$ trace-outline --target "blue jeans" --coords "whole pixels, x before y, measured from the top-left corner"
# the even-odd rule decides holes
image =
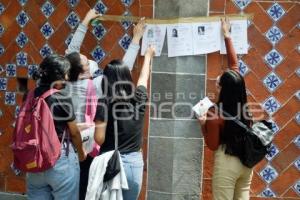
[[[143,175],[143,165],[144,167],[142,152],[131,152],[133,153],[121,154],[121,158],[123,163],[123,165],[127,179],[129,190],[124,190],[122,191],[124,200],[137,200],[139,196],[141,190]]]
[[[55,165],[51,168],[43,172],[35,173],[27,173],[26,181],[27,183],[27,194],[29,200],[77,200],[79,197],[79,176],[80,172],[78,156],[71,144],[69,146],[69,156],[66,155],[66,148],[62,146],[61,155]]]

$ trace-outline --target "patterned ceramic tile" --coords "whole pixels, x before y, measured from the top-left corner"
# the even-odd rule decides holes
[[[23,32],[20,32],[16,39],[16,42],[20,48],[22,48],[28,43],[28,39],[27,35]]]
[[[263,82],[265,86],[270,92],[274,92],[278,87],[278,86],[282,84],[282,80],[280,78],[276,73],[272,72],[266,76],[263,81]]]
[[[280,129],[276,122],[271,119],[269,119],[268,122],[270,122],[272,125],[272,127],[271,127],[274,134],[276,134]]]
[[[126,34],[119,40],[119,44],[124,50],[125,52],[127,50],[129,46],[132,39],[131,38],[128,34]]]
[[[294,162],[294,166],[300,171],[300,157]]]
[[[0,74],[1,74],[5,71],[3,67],[0,65]]]
[[[100,0],[98,1],[97,2],[94,7],[94,8],[98,13],[105,14],[106,13],[108,9],[106,5]]]
[[[18,0],[18,1],[22,7],[23,6],[26,4],[28,0]]]
[[[16,103],[16,93],[14,92],[5,92],[5,104],[8,105],[15,105]]]
[[[49,17],[51,16],[55,9],[51,2],[47,1],[42,5],[41,10],[43,12],[44,16],[48,18]]]
[[[99,46],[97,45],[93,50],[91,53],[92,56],[97,63],[101,62],[104,58],[106,55],[105,51]]]
[[[67,16],[66,21],[71,28],[73,29],[79,24],[80,20],[79,16],[73,11],[68,15],[68,18]]]
[[[29,20],[29,18],[25,12],[23,11],[22,10],[16,18],[16,20],[20,27],[22,28],[26,25]]]
[[[121,2],[122,2],[124,6],[128,7],[131,6],[134,0],[121,0]]]
[[[14,64],[6,64],[6,76],[9,77],[15,77],[17,73],[16,69],[16,65]]]
[[[107,31],[106,30],[104,26],[100,23],[96,26],[94,26],[92,32],[97,39],[100,40],[103,38]]]
[[[15,117],[16,119],[20,111],[20,106],[17,105],[15,109]]]
[[[52,49],[51,48],[48,44],[45,44],[40,50],[40,55],[44,58],[49,55],[53,53]]]
[[[298,90],[295,94],[298,100],[300,100],[300,90]]]
[[[3,45],[1,43],[0,46],[0,55],[2,55],[5,51],[5,49]]]
[[[262,105],[266,112],[270,115],[274,114],[281,106],[280,104],[275,97],[271,96],[269,97],[264,101],[263,105]]]
[[[273,49],[265,55],[264,59],[267,64],[272,68],[274,69],[275,68],[282,62],[283,58],[279,52],[275,49]]]
[[[296,122],[300,125],[300,112],[298,112],[295,117]]]
[[[278,173],[277,172],[271,165],[268,165],[259,173],[260,175],[266,183],[270,183],[278,177]]]
[[[5,8],[5,7],[0,1],[0,15],[4,12]]]
[[[70,43],[72,39],[74,34],[72,33],[70,33],[66,39],[65,42],[65,44],[68,48],[68,46]]]
[[[132,22],[130,21],[122,21],[121,23],[122,27],[126,30],[132,25]],[[131,13],[128,11],[127,11],[122,15],[127,16],[131,16]]]
[[[68,0],[68,5],[72,7],[78,6],[76,5],[78,4],[80,0]]]
[[[94,78],[99,76],[103,74],[103,69],[99,69],[101,68],[98,69],[93,73],[92,77]]]
[[[300,180],[299,180],[294,184],[293,188],[300,197]]]
[[[23,52],[20,52],[16,54],[16,62],[18,66],[27,66],[27,53]]]
[[[300,66],[296,71],[296,73],[298,76],[299,78],[300,76]]]
[[[45,38],[48,39],[49,39],[54,32],[54,30],[50,24],[49,22],[46,22],[41,28],[40,30]]]
[[[268,31],[267,31],[265,35],[268,40],[273,44],[274,44],[278,43],[283,36],[283,34],[280,29],[276,26],[271,27]]]
[[[277,145],[271,144],[271,148],[270,146],[269,152],[266,156],[267,160],[269,160],[269,161],[273,159],[279,152],[278,148],[275,146]]]
[[[272,197],[276,197],[275,193],[268,187],[267,188],[266,187],[264,191],[261,191],[263,192],[259,195],[262,197],[271,198]]]
[[[300,148],[300,135],[298,135],[294,140],[294,144],[299,148]]]
[[[250,4],[252,0],[234,0],[235,5],[239,7],[238,8],[242,10]]]
[[[5,31],[5,29],[3,25],[1,23],[0,26],[0,38]]]
[[[1,91],[5,91],[7,88],[7,78],[0,78],[0,89]]]
[[[244,62],[241,60],[239,60],[239,69],[240,73],[244,76],[249,72],[249,69],[245,62]]]
[[[285,13],[285,11],[280,4],[276,3],[274,3],[267,11],[268,15],[275,21],[278,21]]]
[[[28,69],[27,74],[29,78],[33,78],[32,77],[35,71],[37,71],[38,67],[38,65],[32,64],[30,65],[28,65]]]

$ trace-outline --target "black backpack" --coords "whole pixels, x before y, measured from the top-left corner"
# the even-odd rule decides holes
[[[267,120],[263,120],[253,123],[252,127],[250,128],[242,122],[239,120],[233,117],[228,113],[224,111],[222,111],[226,117],[230,117],[234,122],[245,130],[241,136],[240,137],[242,145],[239,146],[243,149],[240,149],[240,153],[235,154],[245,166],[251,168],[253,167],[262,160],[269,152],[270,147],[274,136],[273,132],[271,128],[271,123],[266,121]]]

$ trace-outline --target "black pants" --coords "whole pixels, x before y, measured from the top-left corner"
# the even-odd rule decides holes
[[[90,166],[93,160],[93,157],[87,155],[86,161],[80,162],[80,178],[79,195],[79,199],[81,200],[85,200],[85,197],[88,183],[89,171]]]

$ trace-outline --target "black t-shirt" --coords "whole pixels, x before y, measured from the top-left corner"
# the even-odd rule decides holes
[[[133,98],[127,100],[121,100],[111,103],[105,98],[99,99],[95,118],[95,121],[100,121],[107,122],[105,137],[105,142],[101,146],[101,153],[103,153],[114,149],[115,140],[114,139],[114,120],[117,120],[118,126],[118,148],[121,153],[127,153],[139,151],[142,147],[143,125],[145,110],[147,99],[147,89],[143,86],[138,86],[135,90]],[[115,115],[112,114],[115,113]]]
[[[63,89],[46,98],[45,100],[49,107],[52,114],[53,120],[54,118],[54,123],[56,131],[60,139],[62,136],[64,131],[67,127],[67,122],[69,122],[75,120],[75,115],[72,102],[71,97],[65,89]],[[48,90],[49,90],[49,87],[45,87],[41,86],[35,89],[34,93],[35,97],[41,96],[43,94]]]

